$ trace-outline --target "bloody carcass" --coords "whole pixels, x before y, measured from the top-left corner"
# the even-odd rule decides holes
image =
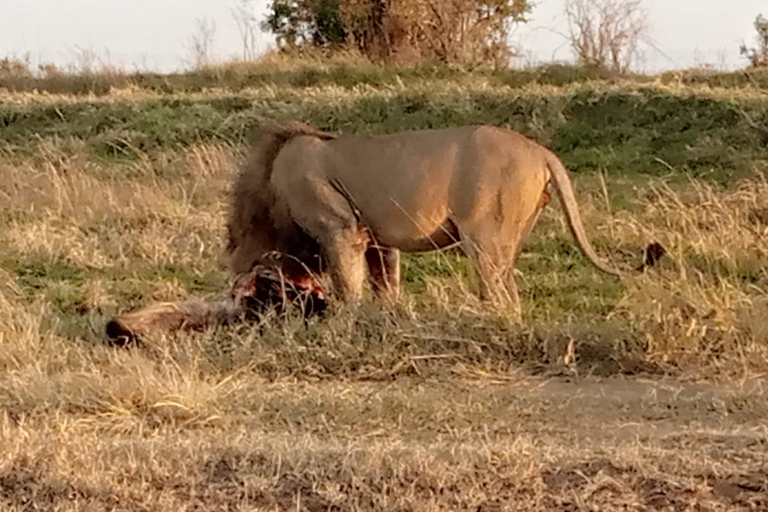
[[[268,310],[273,309],[283,312],[293,309],[300,311],[305,318],[323,313],[327,309],[329,300],[327,292],[316,276],[308,272],[288,275],[277,265],[256,264],[247,272],[242,273],[235,277],[228,299],[214,301],[160,302],[113,318],[106,324],[106,334],[111,344],[123,346],[133,343],[148,335],[181,331],[200,330],[207,327],[256,319]]]

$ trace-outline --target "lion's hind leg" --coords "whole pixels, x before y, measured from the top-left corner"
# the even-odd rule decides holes
[[[478,281],[480,299],[488,302],[509,316],[512,320],[518,322],[521,318],[521,306],[516,284],[514,280],[514,272],[510,250],[500,247],[493,239],[485,240],[468,237],[463,242],[465,251],[473,263]]]
[[[519,322],[522,318],[522,309],[515,277],[515,267],[525,239],[533,227],[542,207],[539,195],[530,198],[517,196],[498,202],[498,207],[485,216],[459,226],[463,245],[468,255],[473,261],[478,276],[480,296],[508,314],[513,321]]]

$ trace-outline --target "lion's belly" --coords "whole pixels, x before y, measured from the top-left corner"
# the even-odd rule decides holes
[[[449,188],[455,164],[455,150],[451,147],[435,151],[427,158],[411,161],[388,149],[376,152],[376,158],[352,158],[337,162],[332,168],[337,173],[335,177],[343,184],[355,206],[360,212],[361,220],[371,231],[378,243],[405,251],[425,251],[452,244],[449,205]]]
[[[366,224],[377,243],[383,246],[396,248],[405,252],[421,252],[439,249],[451,245],[459,240],[458,231],[454,223],[445,216],[441,222],[422,222],[417,225],[413,222],[408,222],[404,215],[402,222],[392,221],[382,224],[371,222]]]
[[[417,179],[412,175],[393,184],[381,183],[374,194],[366,194],[361,191],[350,191],[360,212],[361,221],[371,232],[378,243],[409,252],[437,249],[453,242],[451,238],[454,230],[449,220],[450,216],[447,183],[437,183]]]

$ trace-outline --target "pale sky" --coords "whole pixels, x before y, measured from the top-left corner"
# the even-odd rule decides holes
[[[231,15],[232,0],[0,0],[0,56],[29,57],[33,63],[52,62],[65,65],[74,62],[82,50],[94,52],[109,63],[129,69],[173,70],[185,67],[189,57],[189,40],[199,18],[213,19],[216,24],[214,51],[217,58],[225,59],[240,53],[241,47],[238,31]],[[752,44],[755,36],[753,22],[758,13],[768,16],[768,0],[644,0],[651,27],[651,37],[657,49],[646,48],[640,71],[650,71],[708,65],[723,69],[743,67],[747,62],[738,54],[741,41]],[[537,0],[529,23],[518,27],[512,39],[523,50],[526,62],[567,61],[573,58],[563,34],[567,31],[563,9],[564,0]],[[273,39],[270,34],[261,34],[260,47],[269,48]],[[269,0],[256,0],[255,4],[263,11]]]

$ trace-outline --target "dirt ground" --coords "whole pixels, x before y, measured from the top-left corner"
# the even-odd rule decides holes
[[[526,374],[493,376],[458,370],[457,380],[399,379],[389,382],[253,382],[250,388],[236,387],[223,394],[221,405],[228,414],[204,417],[168,400],[140,413],[114,411],[84,417],[82,410],[61,411],[55,425],[42,416],[4,417],[1,431],[0,498],[4,510],[288,510],[316,512],[328,510],[672,510],[768,510],[768,402],[765,382],[758,379],[728,384],[688,383],[670,379],[535,377]]]

